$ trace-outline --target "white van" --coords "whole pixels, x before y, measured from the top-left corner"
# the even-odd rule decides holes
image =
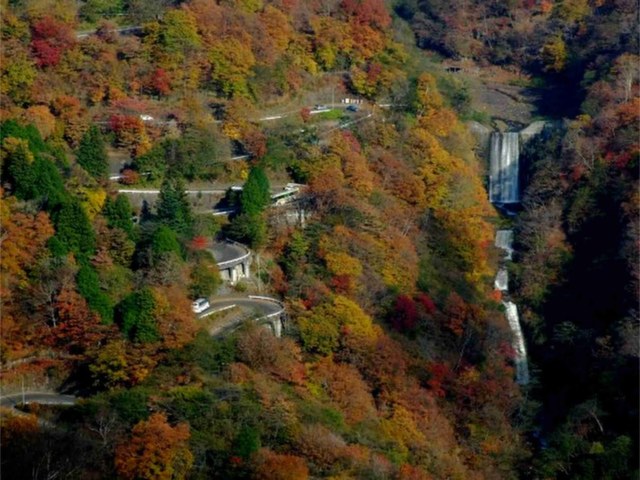
[[[204,311],[209,308],[210,308],[210,304],[208,300],[204,298],[200,298],[198,299],[192,303],[192,309],[194,313],[200,313]]]

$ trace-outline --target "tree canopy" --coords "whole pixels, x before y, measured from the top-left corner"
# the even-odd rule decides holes
[[[106,148],[101,132],[97,126],[92,125],[82,137],[76,155],[76,160],[91,176],[97,179],[105,179],[108,173],[108,160]]]

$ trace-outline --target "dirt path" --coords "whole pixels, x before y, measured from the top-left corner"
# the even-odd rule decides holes
[[[496,127],[512,126],[523,127],[531,123],[536,117],[537,112],[535,104],[538,94],[535,90],[528,88],[496,82],[490,80],[476,79],[471,83],[472,104],[474,110],[485,113],[493,119]]]

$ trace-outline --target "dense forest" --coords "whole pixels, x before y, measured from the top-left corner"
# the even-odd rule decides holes
[[[1,474],[9,479],[310,479],[632,479],[638,476],[639,241],[640,71],[637,3],[629,0],[398,1],[368,0],[0,0],[0,293],[0,406]],[[542,132],[524,146],[521,156],[522,202],[513,216],[492,207],[487,194],[487,155],[470,125],[482,124],[490,131],[523,123],[494,105],[488,111],[478,107],[483,71],[502,86],[532,93],[533,119],[547,121]],[[532,382],[516,384],[512,336],[494,279],[500,254],[494,246],[495,231],[507,227],[515,232],[514,257],[509,269],[528,348]],[[270,330],[256,311],[220,335],[218,327],[239,313],[236,305],[205,315],[193,309],[192,301],[249,298],[249,294],[281,304],[282,333]],[[230,282],[212,246],[224,240],[250,250],[252,275]],[[24,401],[28,393],[73,400],[66,402]],[[275,200],[295,191],[293,202]]]

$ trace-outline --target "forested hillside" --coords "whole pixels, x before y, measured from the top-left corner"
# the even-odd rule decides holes
[[[638,37],[638,5],[634,1],[573,1],[555,2],[468,2],[463,9],[446,2],[400,2],[396,11],[410,21],[419,44],[458,59],[466,57],[477,62],[500,64],[509,69],[522,69],[532,76],[531,86],[545,86],[537,110],[564,116],[564,122],[546,130],[525,152],[528,165],[523,210],[515,223],[518,256],[514,269],[518,299],[523,305],[532,358],[540,382],[531,389],[532,397],[541,403],[535,421],[542,448],[533,463],[541,478],[632,478],[637,475],[638,427],[638,309],[639,277],[638,174],[640,103],[638,84],[640,73]]]
[[[88,1],[2,0],[0,76],[1,404],[1,474],[7,478],[240,479],[402,479],[633,478],[637,473],[638,111],[640,107],[635,6],[613,2],[424,2],[369,0]],[[515,69],[541,90],[539,112],[565,115],[526,147],[526,189],[521,212],[513,220],[502,216],[490,205],[485,187],[486,163],[465,121],[474,117],[493,129],[492,119],[476,114],[467,81],[444,71],[440,56]],[[515,226],[517,251],[513,271],[536,380],[527,388],[516,384],[511,334],[493,281],[499,253],[492,247],[497,226]],[[251,296],[284,306],[280,338],[257,310],[225,329],[237,306],[215,310],[208,303]],[[214,247],[226,239],[240,242],[252,256],[251,275],[230,281]],[[73,405],[17,405],[26,393],[71,394]],[[204,315],[191,305],[196,299],[207,299]]]

